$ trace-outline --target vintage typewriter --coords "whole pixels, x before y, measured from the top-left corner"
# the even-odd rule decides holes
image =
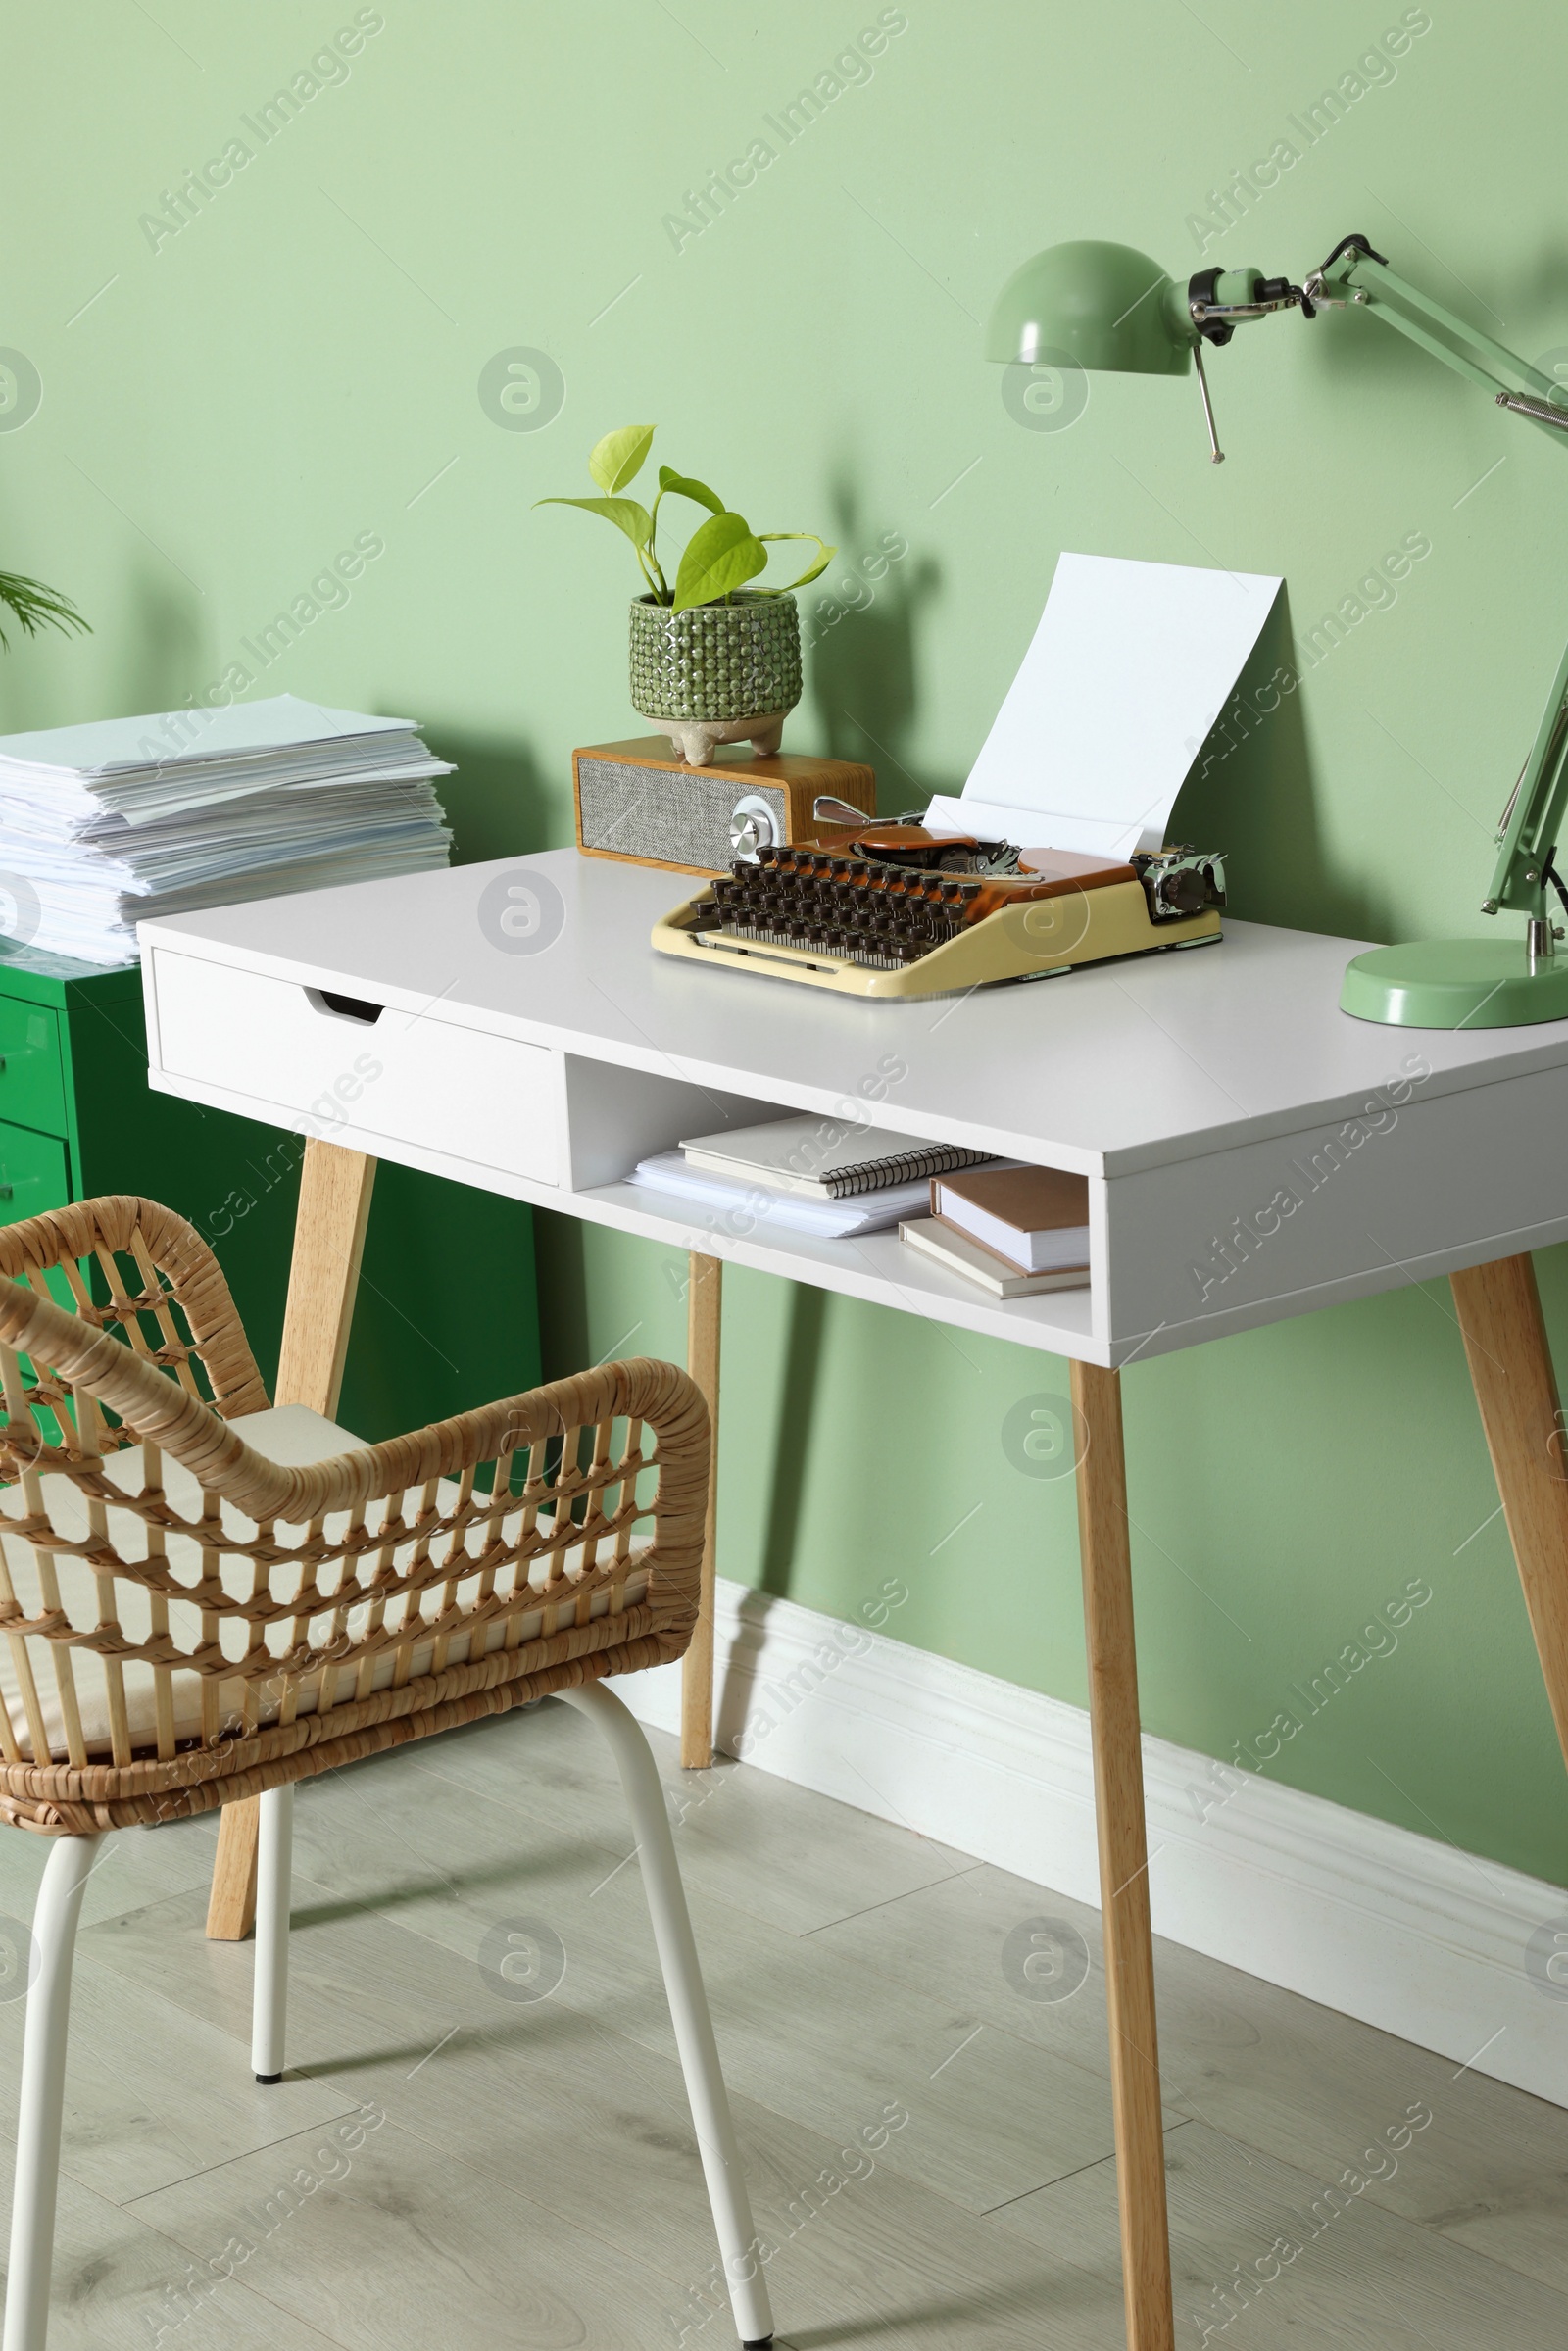
[[[914,999],[1053,976],[1084,963],[1217,941],[1225,896],[1222,857],[1172,847],[1112,864],[1082,854],[1018,849],[1006,842],[935,834],[916,822],[873,823],[857,814],[855,824],[820,828],[816,845],[761,847],[676,908],[653,928],[655,949],[710,964],[874,998]]]

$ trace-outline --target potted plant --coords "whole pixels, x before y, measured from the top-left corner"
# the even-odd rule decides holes
[[[603,496],[538,500],[576,507],[603,515],[630,539],[648,589],[630,606],[630,688],[633,707],[670,738],[688,764],[708,765],[715,745],[749,738],[760,757],[777,752],[785,716],[801,697],[802,685],[799,617],[792,591],[818,577],[837,551],[811,532],[757,533],[705,483],[662,465],[652,509],[621,495],[648,458],[655,427],[633,426],[607,433],[589,454],[589,472]],[[656,544],[660,506],[671,494],[708,510],[679,559],[672,587],[659,559]],[[810,539],[819,553],[808,568],[784,588],[749,586],[765,568],[771,542]]]

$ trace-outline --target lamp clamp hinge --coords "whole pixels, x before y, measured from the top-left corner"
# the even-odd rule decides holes
[[[1188,311],[1200,337],[1218,347],[1230,341],[1236,324],[1298,306],[1309,318],[1313,314],[1310,290],[1295,285],[1288,277],[1256,277],[1250,301],[1222,304],[1215,299],[1218,278],[1224,273],[1216,267],[1194,274],[1188,283]]]
[[[1371,260],[1387,267],[1387,260],[1361,232],[1353,232],[1340,240],[1326,260],[1304,277],[1301,306],[1304,316],[1311,318],[1317,308],[1345,308],[1368,302],[1365,288],[1351,287],[1348,296],[1331,294],[1326,286],[1327,272],[1348,254]]]
[[[1378,252],[1362,232],[1351,232],[1341,240],[1313,274],[1320,277],[1348,253],[1354,253],[1360,258],[1370,259],[1384,267],[1389,267],[1387,257]]]
[[[1195,273],[1189,280],[1188,299],[1190,313],[1201,338],[1217,347],[1222,347],[1230,341],[1235,330],[1234,320],[1226,317],[1222,307],[1215,304],[1215,295],[1220,269],[1217,266]]]

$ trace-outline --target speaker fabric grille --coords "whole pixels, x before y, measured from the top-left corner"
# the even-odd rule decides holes
[[[726,873],[733,859],[729,829],[732,812],[742,797],[760,797],[772,810],[780,840],[786,833],[785,793],[777,786],[694,769],[686,774],[583,757],[576,762],[583,847]]]

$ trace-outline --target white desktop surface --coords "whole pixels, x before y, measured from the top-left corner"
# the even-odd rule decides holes
[[[1568,1022],[1471,1034],[1382,1028],[1351,1019],[1337,1007],[1344,963],[1364,943],[1228,920],[1221,943],[1093,966],[1049,980],[914,1003],[877,1003],[658,955],[648,937],[654,920],[703,885],[694,877],[560,851],[167,918],[141,927],[153,1085],[566,1210],[1040,1346],[1111,1363],[1568,1236],[1568,1200],[1550,1139],[1568,1130]],[[538,1167],[493,1175],[443,1152],[443,1107],[432,1099],[427,1130],[395,1139],[368,1124],[328,1128],[248,1083],[246,1038],[230,1035],[223,1065],[162,1066],[158,974],[176,955],[192,989],[191,962],[367,999],[481,1053],[484,1036],[542,1048],[579,1083],[582,1063],[645,1074],[683,1101],[680,1132],[701,1131],[704,1093],[832,1114],[857,1102],[869,1122],[1073,1170],[1091,1178],[1096,1292],[994,1303],[935,1266],[916,1272],[895,1235],[828,1244],[782,1232],[705,1240],[696,1210],[609,1180],[540,1182]],[[1381,1129],[1268,1245],[1249,1250],[1206,1296],[1193,1267],[1209,1240],[1256,1211],[1324,1140],[1372,1108]],[[487,883],[511,873],[542,875],[560,893],[564,918],[554,942],[534,953],[507,953],[484,934],[476,909]]]
[[[956,1142],[985,1135],[991,1148],[1089,1172],[1113,1175],[1354,1113],[1416,1052],[1433,1066],[1425,1096],[1568,1063],[1568,1021],[1474,1034],[1384,1029],[1344,1015],[1336,1001],[1346,961],[1370,943],[1228,920],[1220,945],[1117,961],[1054,979],[908,1004],[854,1000],[779,980],[705,969],[651,949],[652,923],[703,884],[695,878],[561,851],[180,915],[142,927],[143,945],[163,939],[277,976],[300,977],[416,1012],[437,1004],[445,1017],[651,1070],[668,1069],[806,1109],[832,1110],[889,1052],[907,1061],[909,1075],[865,1110],[872,1122]],[[475,906],[487,881],[512,869],[541,870],[563,894],[566,919],[556,943],[533,955],[501,952],[480,931]]]

